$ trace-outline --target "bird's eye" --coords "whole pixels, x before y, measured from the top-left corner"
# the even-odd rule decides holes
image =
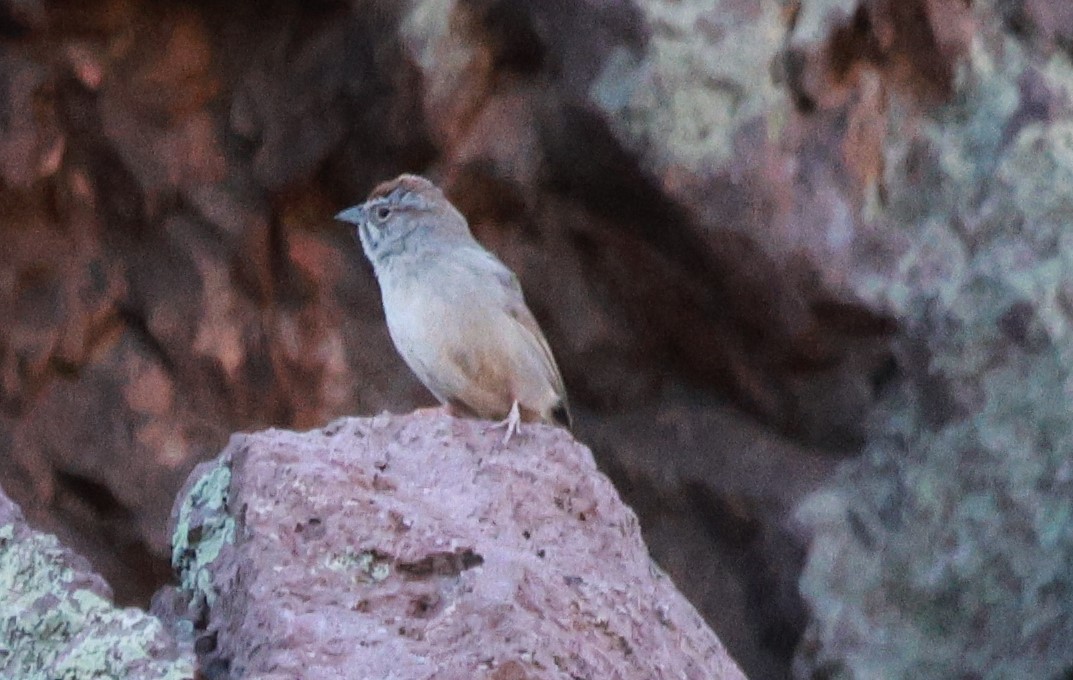
[[[381,206],[376,209],[375,213],[376,217],[379,221],[384,221],[390,216],[392,211],[390,207],[386,206]]]

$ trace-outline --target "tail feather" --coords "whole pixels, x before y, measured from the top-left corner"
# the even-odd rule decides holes
[[[572,428],[572,417],[565,401],[559,401],[556,405],[552,407],[549,414],[552,421],[559,425],[564,427],[569,430]]]

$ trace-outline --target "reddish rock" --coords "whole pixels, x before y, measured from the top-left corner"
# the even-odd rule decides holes
[[[638,511],[656,553],[753,677],[785,678],[803,626],[803,605],[791,586],[804,545],[784,524],[787,511],[843,457],[876,438],[866,425],[886,393],[920,373],[929,408],[942,416],[951,402],[979,408],[973,390],[938,390],[926,348],[946,332],[921,326],[929,294],[943,297],[999,224],[1031,234],[1052,196],[1062,225],[1062,175],[1031,163],[1066,145],[1073,5],[1058,1],[812,0],[806,3],[757,0],[453,0],[181,4],[124,0],[78,3],[0,0],[0,451],[0,476],[35,526],[55,532],[93,560],[123,602],[143,602],[167,577],[166,515],[178,485],[196,463],[218,452],[233,431],[271,426],[313,428],[342,415],[407,410],[433,401],[399,360],[385,331],[376,284],[349,234],[329,217],[401,170],[431,174],[467,214],[477,236],[515,270],[561,364],[584,439]],[[1009,341],[1038,346],[1036,318],[1052,305],[1067,306],[1069,285],[1049,281],[1041,298],[1011,299],[998,316]],[[1008,189],[1027,210],[990,212]]]
[[[744,678],[715,635],[648,555],[635,517],[594,464],[590,453],[562,430],[529,425],[506,446],[480,422],[450,418],[438,410],[414,415],[338,420],[322,430],[299,433],[277,430],[235,436],[218,459],[197,469],[174,513],[175,560],[194,620],[202,623],[202,661],[241,676],[343,678],[690,678],[698,680]]]

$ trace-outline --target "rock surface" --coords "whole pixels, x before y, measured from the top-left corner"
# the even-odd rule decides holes
[[[431,402],[389,345],[374,280],[349,235],[328,218],[403,169],[432,175],[469,217],[479,238],[515,269],[560,361],[584,440],[640,516],[649,545],[752,678],[782,680],[796,655],[800,675],[894,663],[869,656],[877,649],[915,656],[913,629],[932,631],[934,609],[896,606],[904,583],[881,567],[895,553],[920,577],[965,554],[1051,573],[1069,560],[1059,499],[1068,477],[1060,462],[1066,436],[1051,418],[1069,368],[1068,176],[1073,9],[1058,0],[633,0],[455,0],[186,3],[104,0],[76,3],[0,0],[0,473],[31,521],[91,558],[123,602],[143,602],[168,577],[166,516],[175,492],[196,463],[216,454],[236,429],[315,427],[342,415],[408,410]],[[1034,631],[1062,631],[1069,612],[1045,598],[1064,585],[999,578],[1006,589],[974,591],[1001,571],[963,567],[980,578],[937,582],[967,597],[965,610],[1000,623],[1028,606]],[[944,649],[990,654],[963,620],[941,620]],[[967,493],[974,516],[1003,530],[985,540],[957,520]],[[1002,628],[986,628],[1015,665],[1026,640]],[[831,545],[880,564],[873,570],[826,562]],[[838,461],[852,459],[822,493],[789,524],[794,506],[826,485]],[[1063,666],[1063,650],[1039,642],[1051,655],[1028,671]],[[907,511],[913,499],[934,498],[944,512]],[[1044,510],[1030,524],[1016,496]],[[945,603],[916,579],[909,592]],[[997,424],[1015,421],[1018,435],[995,435]],[[902,525],[882,499],[901,499]],[[805,563],[804,596],[792,587]]]
[[[113,607],[111,590],[83,557],[60,545],[54,536],[35,531],[27,525],[18,507],[0,490],[0,677],[27,680],[83,680],[91,678],[128,678],[132,680],[193,680],[195,660],[191,646],[178,644],[156,618],[139,609]]]
[[[235,436],[219,458],[196,469],[176,507],[174,559],[193,618],[204,624],[198,644],[205,667],[227,668],[232,677],[285,678],[612,678],[685,678],[704,680],[744,678],[717,638],[648,555],[635,517],[595,466],[590,453],[562,430],[529,425],[506,446],[481,423],[454,419],[437,411],[414,415],[339,420],[321,430],[299,433],[277,430]]]
[[[822,280],[823,263],[778,267],[757,241],[779,242],[792,228],[768,238],[767,206],[793,206],[762,186],[771,168],[744,173],[757,159],[782,167],[793,154],[749,153],[759,138],[776,145],[779,127],[752,124],[761,111],[779,120],[790,96],[763,75],[792,21],[767,2],[486,1],[232,2],[225,11],[206,3],[176,5],[127,0],[57,4],[0,0],[0,318],[0,474],[33,523],[89,556],[124,603],[143,603],[167,578],[167,508],[191,467],[219,451],[232,431],[273,426],[308,429],[349,413],[403,412],[432,402],[389,345],[375,282],[350,236],[329,217],[362,197],[375,183],[403,170],[430,173],[469,216],[477,236],[517,271],[563,370],[584,440],[599,437],[599,461],[638,491],[629,501],[651,512],[652,544],[686,543],[713,572],[674,566],[674,577],[748,664],[785,674],[799,631],[799,597],[789,612],[758,616],[750,601],[766,602],[767,586],[750,581],[755,571],[718,567],[762,560],[770,572],[787,571],[758,536],[777,536],[791,498],[773,477],[758,489],[755,477],[732,480],[736,465],[721,469],[728,486],[680,485],[652,462],[673,459],[692,469],[710,458],[734,461],[734,447],[692,439],[714,419],[734,432],[764,438],[754,453],[800,447],[800,476],[815,481],[815,442],[842,455],[862,440],[859,415],[871,405],[870,375],[885,349],[868,310],[844,301],[814,314],[799,281]],[[650,421],[675,425],[634,434],[656,448],[641,452],[610,423]],[[672,154],[687,151],[694,165],[731,163],[695,174],[716,180],[674,183],[688,175]],[[713,581],[752,595],[727,603],[707,586]],[[695,98],[656,87],[697,87]],[[704,130],[679,130],[696,119]]]
[[[1054,32],[1071,29],[1069,12],[1037,15],[1039,4],[1023,3],[1024,31],[1010,34],[1009,5],[977,1],[962,16],[974,29],[948,45],[963,56],[948,82],[950,102],[924,117],[893,106],[887,113],[887,134],[878,140],[884,170],[872,180],[885,199],[859,216],[876,232],[887,233],[889,259],[880,266],[853,271],[853,283],[870,302],[902,318],[906,331],[894,347],[905,379],[894,383],[873,419],[876,432],[861,458],[843,467],[835,483],[803,504],[798,518],[814,537],[801,585],[813,616],[796,662],[798,677],[1063,677],[1073,665],[1073,514],[1073,431],[1068,413],[1073,386],[1073,137],[1073,72]],[[925,17],[936,26],[943,15],[937,8]]]

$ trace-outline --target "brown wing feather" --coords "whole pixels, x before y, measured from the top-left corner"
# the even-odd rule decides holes
[[[521,287],[516,275],[495,259],[502,269],[498,273],[501,281],[511,294],[508,312],[514,320],[522,326],[540,349],[545,364],[550,371],[554,389],[559,397],[561,408],[552,410],[552,417],[569,428],[572,422],[564,382],[559,368],[549,345],[539,325],[526,305]]]
[[[565,397],[565,388],[560,372],[549,345],[538,324],[526,306],[522,304],[513,306],[510,310],[511,316],[526,329],[536,342],[541,351],[547,365],[551,369],[555,390],[561,397]]]

